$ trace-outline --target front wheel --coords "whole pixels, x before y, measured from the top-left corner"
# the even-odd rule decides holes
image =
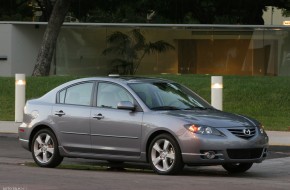
[[[154,138],[150,145],[149,150],[149,161],[152,168],[156,173],[161,174],[175,174],[179,172],[183,167],[183,164],[181,156],[181,152],[179,147],[177,143],[173,137],[167,134],[161,134]]]
[[[31,146],[31,150],[33,158],[36,164],[40,166],[41,167],[48,167],[52,168],[57,166],[62,162],[63,158],[59,153],[58,144],[57,140],[54,134],[48,129],[43,129],[39,131],[38,131],[33,138]]]
[[[252,167],[253,163],[227,163],[229,164],[225,164],[221,166],[230,173],[243,173],[250,169]]]

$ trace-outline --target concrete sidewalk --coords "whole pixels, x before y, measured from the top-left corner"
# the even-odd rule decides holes
[[[270,145],[283,146],[290,146],[290,132],[274,131],[267,131],[267,133],[269,137],[269,143]],[[22,123],[16,123],[12,121],[0,121],[0,133],[18,133],[18,126]]]
[[[13,121],[0,121],[0,133],[18,133],[18,128],[21,123],[17,123]]]

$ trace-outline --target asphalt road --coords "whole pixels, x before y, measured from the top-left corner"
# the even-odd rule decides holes
[[[71,165],[80,164],[82,165],[101,166],[101,169],[90,170],[76,169],[52,169],[35,167],[30,165],[33,161],[30,152],[21,148],[15,135],[10,135],[0,134],[0,190],[40,190],[67,189],[121,189],[127,190],[134,189],[169,189],[183,190],[194,189],[198,190],[221,189],[221,190],[228,189],[242,190],[255,189],[289,189],[290,185],[290,147],[270,147],[269,158],[262,163],[254,165],[247,173],[236,175],[229,175],[221,166],[201,167],[186,167],[184,171],[180,175],[174,176],[161,176],[153,173],[146,164],[127,163],[124,165],[116,165],[127,169],[117,169],[105,162],[81,159],[64,159],[63,165]],[[139,171],[131,168],[141,168]]]

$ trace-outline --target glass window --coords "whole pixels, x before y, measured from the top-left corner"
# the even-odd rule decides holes
[[[59,103],[62,103],[63,104],[65,100],[66,89],[64,90],[62,90],[59,94]]]
[[[132,97],[123,87],[109,83],[99,83],[97,97],[97,107],[114,108],[116,109],[119,102],[124,101],[129,101],[133,103],[133,99]]]
[[[209,104],[197,95],[184,87],[175,83],[157,82],[152,83],[138,83],[130,84],[130,86],[134,91],[140,98],[149,108],[153,110],[180,109],[189,109],[202,108],[206,109],[211,107]]]
[[[89,106],[91,103],[91,96],[93,87],[93,83],[91,82],[89,83],[84,83],[76,85],[75,85],[64,90],[59,93],[59,103],[68,104],[80,105]]]

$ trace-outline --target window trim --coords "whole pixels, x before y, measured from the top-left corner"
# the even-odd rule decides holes
[[[93,98],[94,100],[93,96],[95,91],[96,85],[96,81],[92,80],[88,81],[86,81],[75,83],[65,87],[66,88],[63,88],[57,92],[56,97],[56,104],[64,105],[68,105],[81,106],[92,107],[93,105]],[[87,83],[92,83],[93,85],[90,97],[90,104],[88,105],[73,104],[61,103],[60,102],[60,93],[65,90],[65,95],[64,100],[66,97],[67,93],[67,89],[78,85],[85,84]]]
[[[114,85],[119,87],[126,91],[133,99],[133,103],[136,107],[137,108],[133,111],[136,112],[144,112],[142,108],[132,93],[131,93],[123,86],[117,83],[109,81],[96,81],[93,98],[93,107],[100,109],[109,109],[116,110],[120,110],[122,109],[112,108],[106,108],[98,107],[97,104],[97,97],[99,88],[99,84],[101,83],[105,83]]]

